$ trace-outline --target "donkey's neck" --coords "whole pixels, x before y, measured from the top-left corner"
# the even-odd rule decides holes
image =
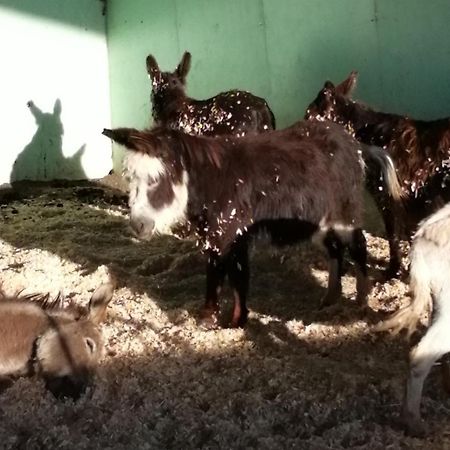
[[[251,225],[250,217],[252,213],[251,209],[246,206],[243,195],[244,189],[237,189],[236,185],[232,180],[236,179],[237,184],[244,183],[243,174],[247,172],[246,159],[239,158],[240,153],[242,157],[241,139],[229,136],[217,137],[192,136],[180,133],[182,140],[183,164],[188,173],[188,199],[187,216],[191,229],[198,237],[204,249],[214,249],[221,252]]]
[[[153,119],[160,124],[165,125],[178,119],[179,117],[188,107],[190,100],[183,91],[169,92],[156,93],[152,92],[152,109]]]
[[[354,132],[358,140],[366,144],[372,144],[382,146],[388,145],[392,137],[392,135],[399,123],[403,118],[398,115],[380,112],[374,110],[356,102],[347,103],[343,119],[346,124],[350,125]]]

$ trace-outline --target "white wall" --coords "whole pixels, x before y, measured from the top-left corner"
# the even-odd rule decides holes
[[[96,178],[106,175],[112,166],[110,141],[100,134],[102,129],[110,125],[110,109],[107,51],[104,18],[101,14],[101,2],[93,0],[36,0],[32,1],[10,0],[0,0],[0,15],[1,68],[0,77],[0,127],[1,133],[0,184],[11,182],[11,174],[15,179]],[[38,3],[44,13],[29,10],[36,8]],[[31,108],[26,105],[31,99],[35,105]]]

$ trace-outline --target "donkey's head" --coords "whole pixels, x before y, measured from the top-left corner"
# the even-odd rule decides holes
[[[184,96],[184,91],[186,83],[186,77],[189,71],[191,62],[191,55],[189,52],[185,52],[177,68],[172,72],[164,72],[160,71],[158,64],[153,55],[148,55],[146,61],[148,74],[152,83],[152,94],[153,98],[158,97],[167,99],[176,98],[180,96]]]
[[[351,96],[356,86],[358,73],[356,71],[352,71],[346,80],[345,80],[336,87],[331,81],[326,81],[324,86],[315,99],[308,107],[305,114],[305,119],[330,120],[339,123],[346,122],[346,112],[350,103],[352,103]]]
[[[136,236],[141,239],[150,239],[154,233],[169,234],[174,226],[186,222],[186,215],[188,199],[188,176],[181,158],[180,145],[183,145],[176,139],[177,133],[170,130],[159,129],[143,132],[133,129],[122,128],[114,130],[105,129],[102,133],[128,149],[125,162],[125,172],[130,182],[129,204],[130,208],[130,224]]]
[[[36,341],[35,362],[38,372],[43,376],[47,388],[57,397],[71,397],[75,399],[81,395],[91,383],[99,360],[103,356],[104,346],[99,325],[104,319],[106,315],[106,309],[113,295],[113,285],[109,283],[100,286],[94,293],[85,312],[78,309],[57,309],[48,311],[49,327]]]

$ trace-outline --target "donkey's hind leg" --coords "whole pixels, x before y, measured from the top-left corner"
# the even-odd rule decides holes
[[[323,244],[328,252],[329,260],[329,275],[327,292],[321,301],[320,306],[321,308],[335,303],[340,297],[342,293],[342,288],[341,279],[343,260],[344,246],[341,240],[334,230],[329,230],[326,234],[323,240]]]
[[[450,330],[448,329],[450,320],[449,316],[443,314],[437,317],[417,346],[410,352],[410,369],[406,387],[405,399],[404,400],[401,417],[408,433],[412,435],[419,436],[424,435],[426,430],[424,425],[421,421],[420,412],[420,406],[424,381],[434,363],[445,354],[450,352]]]
[[[367,303],[368,286],[367,269],[367,246],[365,237],[363,232],[360,228],[353,230],[350,242],[348,246],[350,255],[355,262],[356,282],[356,296],[357,302],[361,305],[366,305]]]
[[[226,272],[225,271],[225,264],[221,257],[216,252],[210,252],[208,258],[206,276],[206,298],[205,303],[200,313],[200,325],[204,328],[209,329],[216,328],[218,324],[219,304],[218,298],[223,285]]]
[[[234,306],[232,319],[230,325],[232,328],[243,327],[247,321],[248,311],[246,304],[246,300],[249,284],[249,272],[248,249],[247,240],[243,238],[234,243],[227,261],[227,270],[229,281],[234,293]]]

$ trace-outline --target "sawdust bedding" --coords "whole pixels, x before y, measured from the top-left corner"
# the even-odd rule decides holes
[[[344,279],[344,297],[339,304],[321,312],[316,309],[326,284],[326,262],[320,252],[308,245],[276,251],[256,245],[251,256],[250,320],[246,329],[206,331],[197,328],[195,317],[203,298],[205,262],[194,243],[163,236],[146,243],[134,240],[127,228],[127,210],[123,194],[116,186],[85,183],[76,185],[31,185],[0,195],[0,270],[3,287],[8,293],[22,288],[29,292],[61,292],[81,303],[87,302],[92,291],[112,273],[119,282],[103,329],[107,350],[99,371],[94,392],[76,402],[55,400],[37,379],[20,379],[0,394],[0,448],[5,449],[245,449],[340,449],[450,448],[449,401],[442,388],[439,371],[433,370],[426,384],[422,409],[431,432],[426,440],[405,437],[396,421],[403,393],[408,345],[403,338],[372,334],[369,327],[387,312],[393,311],[408,300],[405,282],[373,283],[369,301],[374,313],[363,313],[354,303],[354,278],[348,274]],[[389,254],[386,240],[367,233],[373,276]],[[230,292],[224,291],[223,323],[231,313]]]

